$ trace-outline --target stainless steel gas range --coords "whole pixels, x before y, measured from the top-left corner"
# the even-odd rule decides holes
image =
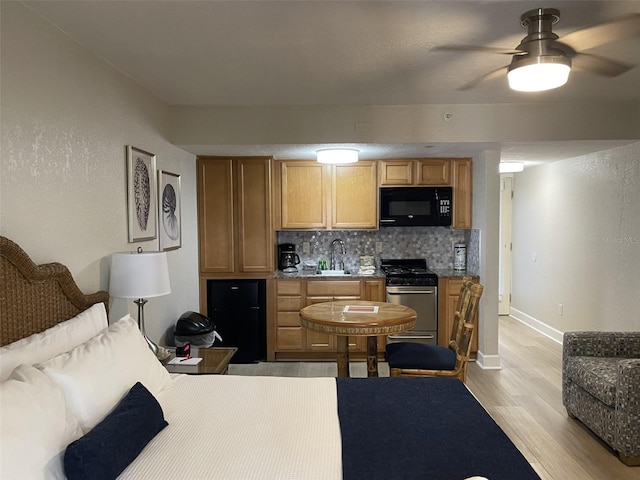
[[[432,344],[437,344],[437,294],[438,276],[427,268],[426,259],[381,259],[380,266],[386,277],[386,302],[404,305],[414,309],[417,313],[416,323],[414,328],[406,332],[388,337],[388,342],[411,341]]]

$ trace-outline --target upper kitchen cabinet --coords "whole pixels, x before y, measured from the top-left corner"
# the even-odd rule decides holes
[[[230,158],[208,157],[198,157],[197,164],[200,271],[206,274],[216,274],[269,272],[273,271],[273,238],[271,206],[271,157]]]
[[[275,204],[280,206],[281,220],[282,229],[326,229],[328,225],[327,216],[328,198],[330,177],[326,166],[314,161],[285,161],[276,163],[280,166],[280,198],[276,198]]]
[[[451,160],[452,170],[453,204],[453,215],[451,228],[456,229],[470,229],[472,225],[472,162],[470,158],[457,158]]]
[[[376,229],[378,221],[376,163],[372,161],[360,161],[355,164],[331,166],[331,184],[332,188],[331,203],[331,228],[338,229]]]
[[[279,169],[279,182],[275,189],[276,219],[276,228],[284,230],[323,229],[377,229],[377,192],[376,161],[361,161],[355,164],[343,165],[325,165],[312,161],[283,161],[277,162]]]
[[[379,186],[432,185],[451,185],[451,159],[445,158],[435,158],[431,159],[417,159],[383,160],[379,161]]]
[[[471,229],[472,179],[471,175],[472,167],[471,158],[430,158],[428,159],[408,159],[380,160],[378,167],[379,174],[377,183],[382,187],[422,185],[427,186],[449,185],[453,187],[453,216],[451,228],[456,229]]]

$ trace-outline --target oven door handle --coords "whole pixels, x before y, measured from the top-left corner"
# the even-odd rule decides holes
[[[404,290],[399,292],[387,291],[388,296],[389,295],[394,295],[415,294],[436,294],[435,290]]]

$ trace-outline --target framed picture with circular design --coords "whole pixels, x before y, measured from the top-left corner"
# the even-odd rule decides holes
[[[165,171],[159,169],[158,176],[159,180],[158,197],[159,227],[159,245],[161,251],[173,250],[181,247],[181,194],[180,175]]]
[[[127,146],[127,189],[128,211],[129,241],[130,243],[157,239],[157,220],[158,216],[156,210],[156,155],[131,146]]]

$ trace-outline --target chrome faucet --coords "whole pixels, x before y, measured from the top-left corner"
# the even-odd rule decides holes
[[[335,270],[335,244],[339,244],[341,248],[341,253],[342,255],[346,254],[346,250],[344,242],[340,239],[336,239],[331,242],[330,255],[330,268],[331,270]],[[344,269],[344,262],[342,261],[341,263],[342,267],[341,269]]]

